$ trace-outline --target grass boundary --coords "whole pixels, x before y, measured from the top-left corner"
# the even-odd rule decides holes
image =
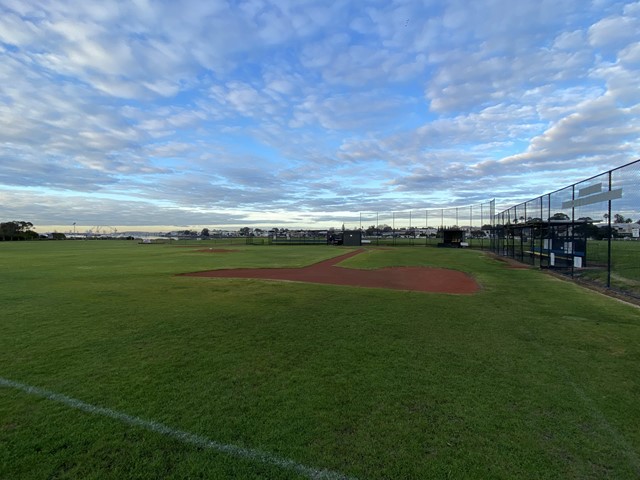
[[[358,480],[353,477],[349,477],[340,473],[324,469],[320,470],[315,468],[306,466],[292,460],[280,457],[273,454],[256,449],[252,449],[230,444],[221,443],[196,434],[176,429],[151,420],[147,420],[111,409],[90,404],[74,398],[37,387],[0,377],[0,386],[21,391],[25,393],[59,403],[75,409],[95,415],[104,416],[132,426],[140,427],[152,432],[176,439],[183,443],[194,445],[198,447],[217,451],[229,455],[293,471],[310,479],[327,480]]]
[[[632,296],[617,292],[615,289],[607,288],[579,278],[580,277],[570,277],[556,272],[551,269],[537,267],[510,257],[507,257],[488,251],[483,252],[491,258],[504,263],[513,268],[535,269],[541,271],[550,276],[568,283],[577,285],[586,289],[628,305],[638,308],[640,308],[640,299]]]

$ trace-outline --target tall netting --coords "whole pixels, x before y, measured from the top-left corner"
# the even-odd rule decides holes
[[[523,240],[524,247],[522,261],[526,262],[532,265],[541,266],[543,261],[541,254],[544,244],[543,230],[541,225],[544,214],[543,209],[543,200],[542,197],[529,201],[524,204],[526,218],[525,223],[527,227],[524,233],[525,237]]]
[[[578,233],[583,233],[586,238],[586,246],[583,269],[573,271],[576,277],[595,282],[604,286],[608,285],[607,278],[609,269],[608,264],[609,260],[608,255],[611,233],[609,222],[609,200],[612,194],[610,192],[609,183],[611,171],[579,183],[575,185],[573,204],[573,214],[578,224]]]
[[[491,248],[497,254],[514,258],[522,262],[545,268],[549,268],[578,280],[609,288],[636,298],[640,298],[640,160],[626,165],[510,208],[493,216],[493,224]]]
[[[361,212],[359,220],[360,222],[360,228],[363,234],[363,238],[376,238],[379,233],[379,223],[378,214],[374,212]]]
[[[640,298],[640,161],[627,167],[614,170],[611,173],[610,193],[612,198],[607,220],[608,227],[611,232],[610,239],[609,263],[610,267],[607,278],[607,284],[613,288],[636,295]]]
[[[463,232],[462,241],[463,245],[480,248],[490,248],[492,223],[495,212],[495,200],[489,202],[458,207],[439,208],[419,210],[408,210],[389,212],[368,212],[360,213],[360,226],[365,242],[377,245],[402,246],[440,246],[444,240],[444,231],[459,230]]]

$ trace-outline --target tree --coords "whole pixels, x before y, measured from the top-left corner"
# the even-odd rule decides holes
[[[4,223],[0,223],[0,235],[2,236],[2,240],[5,241],[9,240],[13,240],[17,232],[17,226],[16,222],[6,222]]]
[[[368,236],[373,236],[373,235],[378,233],[377,229],[375,225],[371,225],[365,230],[365,234]]]
[[[249,236],[251,232],[251,228],[247,227],[243,227],[239,229],[239,232],[240,236]]]
[[[587,216],[577,219],[577,224],[575,230],[577,234],[586,238],[601,239],[602,235],[601,229],[593,223],[593,219]]]
[[[560,212],[553,214],[550,218],[550,220],[569,220],[570,218],[567,214]]]
[[[19,231],[24,232],[30,231],[33,227],[33,224],[30,222],[19,221],[15,223],[17,223],[19,228]]]
[[[625,223],[625,219],[623,215],[617,213],[617,214],[614,215],[614,223]]]
[[[0,223],[0,237],[2,241],[13,240],[21,240],[38,238],[37,233],[32,230],[33,226],[32,222],[18,221]]]
[[[209,229],[207,228],[203,228],[200,234],[201,237],[209,237],[210,235]]]

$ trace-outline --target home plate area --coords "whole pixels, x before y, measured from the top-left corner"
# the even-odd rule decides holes
[[[480,288],[479,284],[469,275],[459,271],[440,268],[422,267],[386,267],[374,270],[352,269],[336,265],[346,259],[359,254],[365,250],[360,249],[302,268],[225,269],[181,274],[187,276],[225,278],[242,278],[280,280],[326,284],[426,292],[461,294],[472,294],[477,292]]]

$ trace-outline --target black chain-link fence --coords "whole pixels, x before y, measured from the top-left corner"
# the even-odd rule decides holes
[[[609,289],[640,299],[640,160],[639,160],[572,185],[512,207],[494,216],[491,249],[497,254],[510,257],[527,264],[550,269],[578,280]]]
[[[495,200],[468,206],[385,212],[363,212],[345,219],[341,228],[268,231],[268,236],[249,237],[246,243],[279,244],[340,244],[344,232],[357,232],[363,244],[383,246],[444,246],[480,248],[541,268],[546,268],[582,281],[640,299],[640,160],[631,163],[522,203],[495,214]]]
[[[437,246],[443,244],[447,231],[459,231],[463,234],[458,238],[464,246],[487,249],[491,248],[491,236],[493,221],[495,214],[495,200],[466,206],[389,212],[361,212],[344,220],[341,228],[294,228],[265,230],[259,235],[253,234],[245,240],[249,244],[291,245],[333,244],[335,239],[341,239],[345,232],[358,232],[364,244],[388,246]]]
[[[405,246],[436,246],[442,244],[447,231],[460,231],[464,233],[463,238],[465,245],[480,248],[490,248],[492,226],[495,213],[495,201],[467,206],[391,212],[368,212],[360,213],[359,224],[356,228],[362,232],[364,242],[376,245]]]

